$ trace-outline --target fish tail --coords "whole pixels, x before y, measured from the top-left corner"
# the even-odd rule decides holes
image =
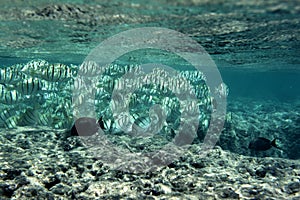
[[[271,146],[278,148],[278,146],[276,144],[276,138],[271,141]]]
[[[283,149],[279,146],[276,144],[276,139],[278,138],[276,138],[271,142],[271,146],[272,146],[280,150],[284,151],[284,149]]]

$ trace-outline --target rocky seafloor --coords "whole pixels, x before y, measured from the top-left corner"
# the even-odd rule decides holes
[[[281,137],[280,145],[285,150],[271,149],[259,155],[252,155],[247,148],[250,138],[259,136],[270,137],[275,137],[262,128],[271,129],[274,125],[292,131],[299,131],[299,114],[295,108],[297,104],[275,104],[270,102],[255,102],[247,100],[233,103],[229,103],[228,109],[233,115],[230,126],[227,124],[220,138],[219,144],[204,157],[199,156],[200,144],[194,144],[179,158],[168,165],[151,172],[136,174],[110,168],[89,154],[81,144],[81,140],[77,137],[65,137],[66,130],[52,130],[44,127],[22,127],[12,130],[1,130],[0,139],[0,199],[275,199],[300,199],[300,163],[297,150],[285,145],[292,145],[292,141],[296,142],[294,137],[290,142],[288,137]],[[255,129],[254,127],[258,128],[246,137],[244,131]],[[291,111],[293,105],[294,114],[290,114],[288,120],[285,114]],[[292,155],[296,156],[293,159],[286,159]],[[244,140],[240,134],[244,133]],[[289,122],[289,127],[285,124]]]

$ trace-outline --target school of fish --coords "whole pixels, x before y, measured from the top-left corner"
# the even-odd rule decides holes
[[[140,67],[136,65],[129,65],[123,66],[115,64],[99,69],[94,63],[90,62],[81,64],[79,72],[79,66],[73,65],[67,65],[58,63],[52,64],[44,60],[33,60],[27,63],[4,67],[0,67],[0,128],[14,128],[18,126],[46,126],[54,128],[70,128],[74,122],[74,106],[86,101],[85,93],[81,91],[77,99],[78,103],[74,103],[74,91],[82,89],[81,79],[75,78],[79,76],[97,76],[97,82],[92,84],[87,84],[86,87],[92,87],[94,98],[92,98],[98,118],[103,119],[105,128],[109,130],[125,124],[127,120],[141,127],[149,128],[154,119],[149,113],[149,109],[155,105],[160,104],[164,111],[164,123],[160,125],[164,128],[174,128],[178,127],[184,118],[181,114],[186,111],[189,113],[196,107],[199,113],[198,119],[201,126],[206,129],[213,108],[209,90],[205,82],[205,77],[200,71],[182,71],[169,77],[162,69],[154,68],[150,74],[145,74],[141,73]],[[183,98],[190,95],[194,95],[198,101],[192,101]],[[120,117],[123,113],[127,113],[128,117]],[[124,107],[129,109],[123,111]]]

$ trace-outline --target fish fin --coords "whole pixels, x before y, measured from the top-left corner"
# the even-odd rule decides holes
[[[276,138],[272,140],[271,145],[272,146],[280,150],[285,151],[283,149],[278,146],[277,147],[276,140],[278,138]]]
[[[271,141],[271,146],[278,148],[278,146],[276,144],[276,138]]]

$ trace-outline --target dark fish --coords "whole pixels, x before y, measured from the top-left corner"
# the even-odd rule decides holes
[[[271,147],[275,147],[278,148],[278,146],[276,144],[276,139],[272,140],[272,141],[268,139],[261,137],[259,137],[251,141],[248,147],[250,149],[258,151],[265,151],[271,148]]]
[[[71,129],[71,135],[74,136],[91,136],[95,134],[98,130],[99,129],[99,125],[96,119],[88,117],[82,117],[78,119],[77,119]]]

